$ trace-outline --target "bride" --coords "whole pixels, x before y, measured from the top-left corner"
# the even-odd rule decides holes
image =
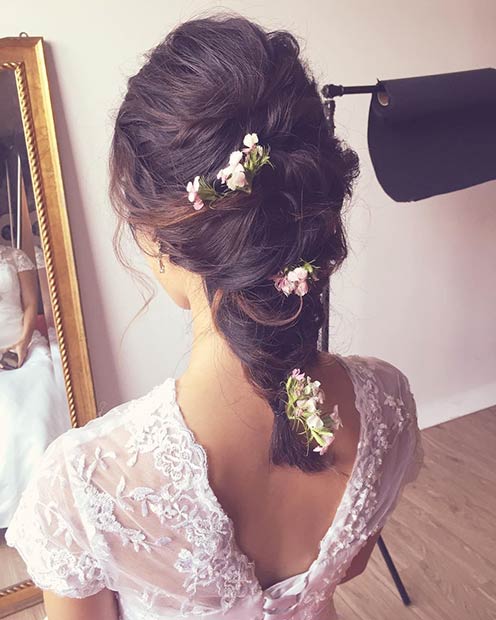
[[[0,244],[0,471],[0,528],[7,528],[18,504],[22,493],[48,445],[70,426],[67,410],[64,406],[65,392],[62,393],[55,379],[54,369],[47,340],[35,327],[38,304],[36,268],[24,251]]]
[[[246,18],[222,15],[182,22],[148,55],[144,66],[130,80],[116,119],[111,154],[111,197],[122,224],[131,230],[160,284],[180,307],[191,310],[194,338],[188,369],[178,378],[169,376],[149,392],[61,436],[49,446],[23,497],[7,533],[6,542],[19,550],[35,583],[42,588],[49,620],[99,618],[128,620],[196,618],[215,620],[335,620],[333,596],[338,585],[362,573],[375,543],[405,484],[416,478],[422,457],[415,403],[407,377],[392,364],[371,356],[329,354],[318,350],[319,331],[324,322],[323,289],[348,254],[341,210],[358,173],[357,156],[332,133],[315,83],[294,36],[286,31],[268,31]],[[160,333],[168,317],[153,327]],[[148,363],[144,349],[138,363]]]

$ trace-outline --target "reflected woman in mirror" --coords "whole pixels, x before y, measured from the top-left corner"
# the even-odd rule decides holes
[[[36,328],[38,305],[38,290],[36,268],[26,253],[19,249],[0,244],[0,475],[0,528],[7,527],[19,501],[21,495],[40,458],[51,441],[70,427],[67,407],[63,406],[65,391],[61,393],[55,378],[52,360],[47,340]]]
[[[111,197],[122,226],[129,230],[148,259],[156,279],[179,307],[192,311],[193,343],[188,369],[178,378],[168,377],[148,393],[66,433],[50,445],[7,531],[7,542],[19,550],[35,583],[43,590],[49,620],[101,619],[326,620],[337,618],[332,598],[337,586],[363,572],[374,545],[405,484],[416,478],[422,458],[415,404],[407,378],[396,366],[375,357],[319,352],[318,340],[326,316],[323,291],[348,253],[342,211],[358,172],[358,155],[335,136],[326,117],[317,85],[293,35],[286,30],[268,31],[242,16],[218,14],[181,23],[148,54],[144,66],[130,80],[116,119],[111,154]],[[168,316],[155,327],[159,338]],[[146,349],[138,363],[147,364]]]
[[[1,279],[0,318],[0,368],[21,367],[24,363],[34,330],[36,322],[38,303],[36,274],[35,267],[27,255],[22,250],[5,246],[0,246],[0,275]]]

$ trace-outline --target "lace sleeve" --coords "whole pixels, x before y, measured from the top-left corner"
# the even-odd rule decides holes
[[[5,535],[7,545],[15,547],[25,562],[28,573],[35,584],[42,589],[51,591],[60,596],[82,598],[94,594],[106,586],[103,572],[91,549],[85,530],[72,494],[70,472],[67,466],[64,451],[64,434],[51,443],[42,457],[41,461],[23,494]]]
[[[34,270],[35,266],[31,260],[26,253],[19,249],[15,249],[13,256],[14,263],[18,272],[30,270]]]
[[[392,371],[387,393],[383,393],[385,407],[388,414],[388,426],[393,429],[393,439],[388,445],[381,464],[380,481],[377,490],[377,502],[374,514],[370,521],[369,526],[371,535],[384,526],[389,516],[393,512],[402,496],[406,485],[416,480],[423,463],[423,451],[421,437],[418,425],[416,403],[406,376],[396,368],[392,367]]]
[[[409,424],[406,430],[409,437],[409,442],[412,447],[409,464],[405,474],[404,484],[414,481],[417,477],[423,464],[424,454],[420,432],[418,425],[417,414],[417,408],[415,399],[410,387],[409,379],[401,372],[401,397],[404,404],[405,410],[409,412]]]

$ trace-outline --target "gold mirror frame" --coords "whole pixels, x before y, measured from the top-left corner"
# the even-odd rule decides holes
[[[72,428],[81,426],[97,416],[96,404],[86,340],[62,178],[48,81],[42,37],[19,36],[0,39],[0,71],[7,70],[14,71],[24,132],[38,220],[56,332],[59,346]],[[0,619],[41,602],[43,593],[29,579],[0,590]]]

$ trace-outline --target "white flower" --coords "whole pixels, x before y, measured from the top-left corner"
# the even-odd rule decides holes
[[[310,429],[319,429],[323,428],[324,424],[322,420],[319,416],[314,413],[313,414],[306,418],[306,422]]]
[[[240,163],[243,157],[243,151],[238,150],[231,153],[228,166],[220,170],[217,175],[217,178],[222,180],[223,183],[226,183],[227,179],[236,173],[243,171],[243,177],[244,175],[244,169],[241,163]],[[231,187],[228,182],[228,186],[232,189],[236,188]],[[237,174],[238,179],[239,181],[239,174]]]
[[[308,399],[306,403],[305,408],[307,412],[313,413],[317,411],[316,401],[316,397],[312,397]]]
[[[320,453],[322,455],[326,453],[329,447],[332,443],[334,440],[334,436],[332,435],[327,435],[322,438],[325,443],[324,446],[318,446],[312,451]]]
[[[316,396],[318,393],[321,383],[320,381],[316,380],[310,383],[310,384],[313,395]]]
[[[256,133],[252,133],[250,134],[246,134],[243,141],[243,144],[248,147],[251,147],[258,143],[258,137]]]
[[[256,133],[252,133],[250,134],[246,134],[243,140],[243,144],[248,148],[242,150],[246,153],[253,149],[258,142],[258,137]]]
[[[199,187],[199,176],[195,176],[194,180],[193,182],[189,181],[186,187],[188,194],[188,198],[190,202],[194,202],[196,200]]]
[[[306,279],[308,275],[308,271],[303,267],[298,267],[293,270],[293,272],[297,279],[301,280],[305,280]]]
[[[227,180],[227,185],[231,190],[235,190],[242,187],[246,185],[246,179],[244,169],[242,164],[238,164],[232,172],[231,176]]]
[[[241,161],[243,157],[243,155],[242,151],[238,150],[233,152],[232,152],[229,159],[229,166],[233,171]]]

